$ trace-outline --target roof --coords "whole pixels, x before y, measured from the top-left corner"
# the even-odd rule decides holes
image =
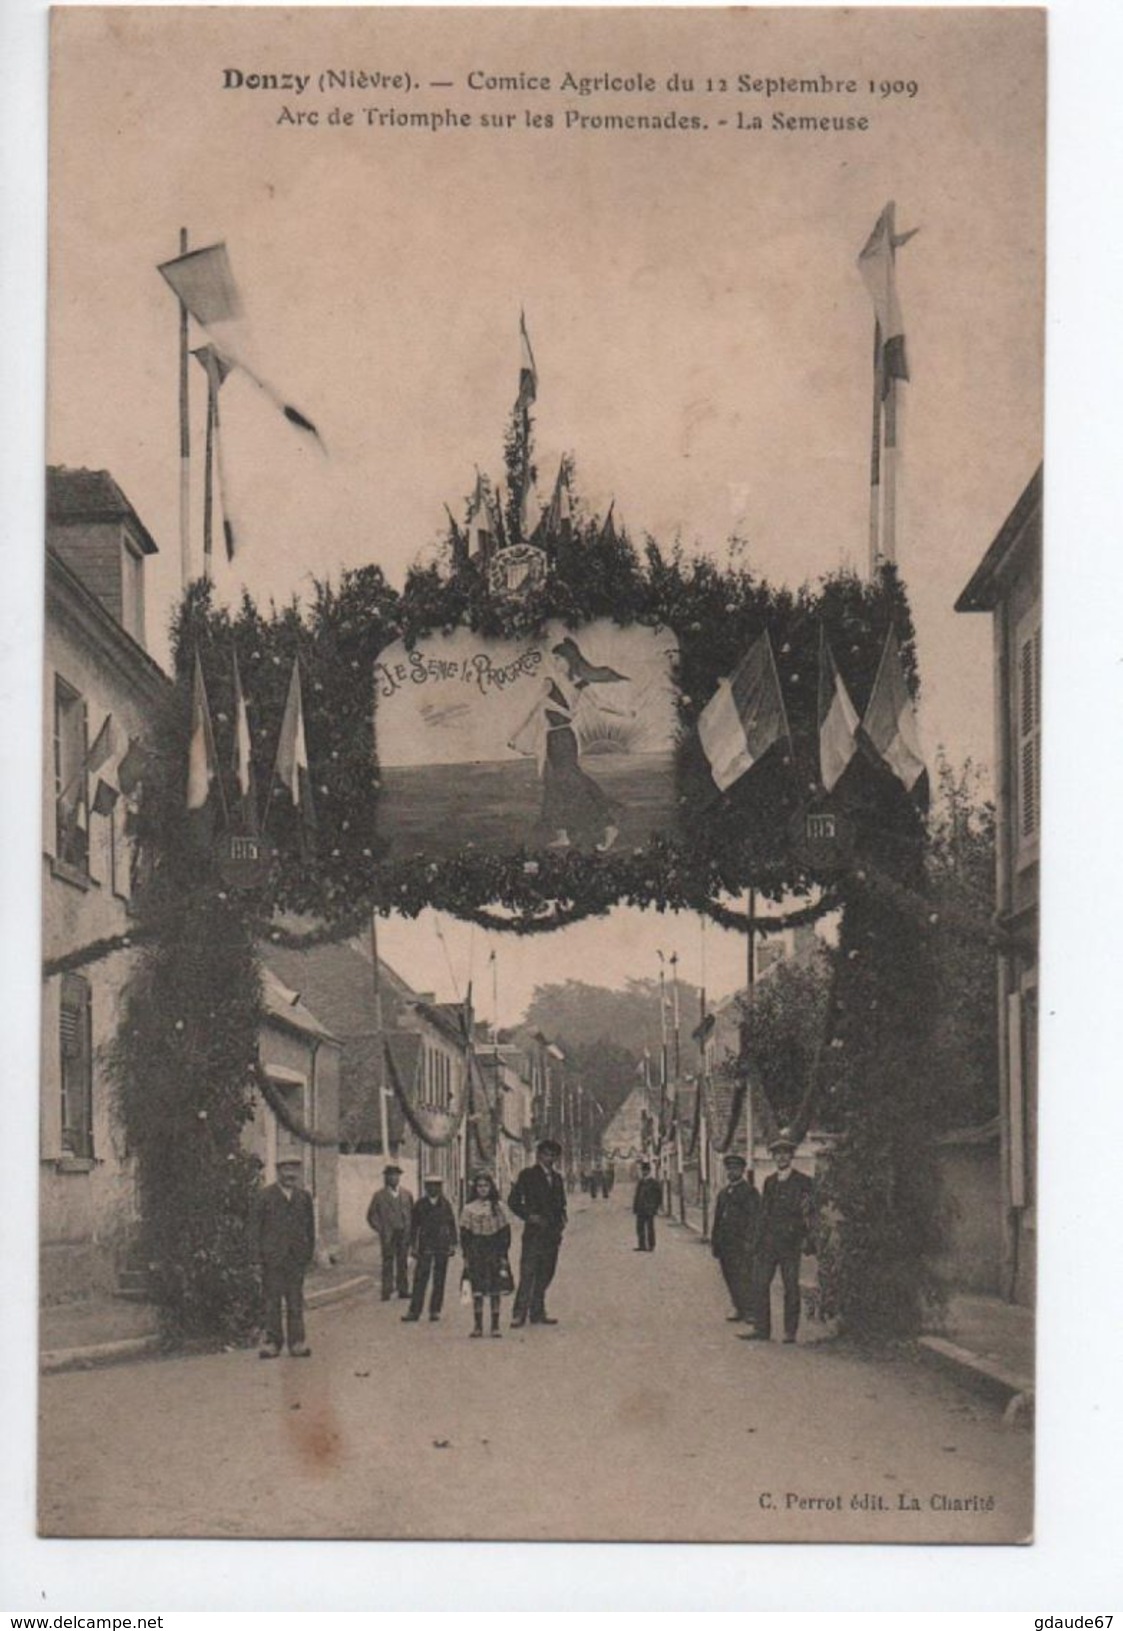
[[[105,470],[70,469],[65,466],[47,466],[46,518],[49,525],[94,521],[126,520],[130,522],[143,553],[147,555],[158,553],[158,547],[134,508],[112,476]]]
[[[82,639],[96,643],[96,647],[130,683],[141,686],[153,701],[160,702],[169,695],[173,687],[172,680],[147,651],[106,608],[75,572],[52,550],[46,554],[46,583],[48,611],[69,621]]]
[[[415,998],[407,1005],[447,1038],[460,1046],[464,1046],[467,1040],[464,1010],[460,1004],[450,1003],[433,1003]]]
[[[336,1043],[337,1039],[325,1028],[300,998],[299,994],[285,985],[267,966],[262,972],[262,987],[265,1010],[269,1019],[299,1033],[311,1035],[321,1040]]]
[[[263,961],[287,987],[301,994],[335,1036],[343,1040],[375,1033],[373,968],[370,956],[349,940],[297,950],[266,943],[262,948]],[[380,958],[379,969],[384,1025],[388,1030],[393,1023],[396,1010],[402,1003],[413,1000],[414,994],[405,982]]]
[[[1040,526],[1043,484],[1043,466],[1038,466],[968,583],[956,601],[954,609],[958,612],[991,611],[1000,599],[1009,576],[1032,546],[1040,549]]]

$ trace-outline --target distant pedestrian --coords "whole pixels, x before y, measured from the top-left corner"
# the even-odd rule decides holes
[[[650,1162],[641,1160],[639,1176],[633,1200],[633,1213],[636,1221],[637,1245],[633,1250],[651,1252],[655,1251],[655,1217],[662,1203],[662,1186],[659,1180],[652,1175]]]
[[[303,1281],[314,1254],[315,1227],[312,1197],[300,1184],[302,1164],[299,1158],[278,1160],[276,1181],[258,1195],[252,1218],[254,1254],[261,1268],[264,1306],[264,1341],[258,1356],[267,1360],[279,1356],[286,1341],[292,1357],[309,1357],[310,1350],[305,1341]]]
[[[500,1338],[500,1299],[511,1287],[508,1253],[511,1241],[510,1223],[493,1179],[487,1172],[480,1172],[473,1177],[471,1198],[460,1214],[460,1239],[464,1254],[464,1273],[471,1287],[474,1325],[470,1336],[483,1337],[483,1300],[488,1299],[490,1307],[490,1333],[493,1338]]]
[[[732,1322],[752,1323],[754,1311],[754,1253],[759,1220],[760,1198],[750,1178],[746,1178],[746,1162],[740,1155],[730,1154],[724,1160],[726,1182],[717,1197],[711,1235],[712,1254],[718,1261],[735,1310],[729,1317]]]
[[[519,1270],[519,1280],[512,1313],[512,1328],[521,1328],[529,1320],[531,1324],[556,1325],[559,1321],[547,1315],[545,1297],[555,1274],[560,1247],[567,1221],[566,1187],[556,1169],[562,1146],[552,1139],[544,1139],[537,1145],[535,1165],[523,1169],[511,1190],[509,1200],[511,1211],[524,1222]]]
[[[755,1333],[746,1334],[745,1340],[769,1340],[771,1336],[771,1287],[777,1268],[781,1273],[784,1295],[784,1343],[795,1343],[800,1319],[801,1299],[799,1280],[800,1256],[813,1242],[816,1225],[812,1180],[791,1165],[798,1142],[786,1128],[769,1145],[777,1170],[766,1179],[763,1186],[756,1251],[754,1299]]]
[[[412,1225],[413,1197],[401,1185],[402,1168],[392,1163],[383,1170],[384,1186],[373,1194],[367,1213],[368,1226],[379,1236],[381,1251],[381,1299],[388,1302],[396,1290],[401,1298],[410,1296],[408,1256]]]
[[[606,1199],[610,1198],[615,1182],[615,1168],[612,1163],[605,1169],[604,1178],[604,1191]]]
[[[413,1286],[409,1309],[402,1317],[403,1322],[417,1322],[423,1313],[427,1288],[432,1277],[432,1289],[429,1306],[429,1321],[437,1322],[442,1312],[448,1264],[457,1247],[457,1220],[451,1204],[443,1193],[443,1178],[438,1174],[428,1174],[424,1179],[424,1192],[412,1210],[410,1248],[415,1256]]]

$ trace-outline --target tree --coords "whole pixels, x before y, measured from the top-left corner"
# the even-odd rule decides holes
[[[738,1004],[745,1025],[739,1069],[743,1073],[746,1060],[751,1061],[778,1124],[787,1126],[795,1122],[808,1089],[822,1045],[831,978],[830,955],[825,945],[818,943],[808,961],[785,961],[776,965],[756,987],[750,1004],[742,996]]]

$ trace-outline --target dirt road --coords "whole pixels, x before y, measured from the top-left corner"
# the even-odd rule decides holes
[[[695,1234],[661,1220],[656,1253],[635,1254],[627,1194],[618,1190],[610,1203],[577,1200],[550,1303],[560,1325],[510,1332],[505,1304],[503,1340],[468,1341],[470,1314],[453,1298],[441,1324],[402,1325],[403,1305],[360,1299],[310,1316],[311,1360],[263,1363],[253,1351],[169,1359],[42,1379],[40,1528],[51,1535],[425,1538],[1009,1541],[1029,1536],[1033,1444],[1029,1432],[1005,1430],[995,1412],[916,1364],[865,1358],[804,1332],[797,1347],[736,1341],[715,1264]]]

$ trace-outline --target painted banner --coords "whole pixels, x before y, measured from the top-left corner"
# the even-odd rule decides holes
[[[470,846],[487,850],[643,847],[654,834],[673,831],[676,809],[674,758],[678,727],[674,673],[679,648],[672,632],[640,626],[622,628],[605,619],[572,631],[554,623],[538,638],[492,641],[465,629],[424,638],[410,651],[402,641],[388,648],[375,666],[375,728],[381,780],[379,827],[394,856],[450,853]]]

